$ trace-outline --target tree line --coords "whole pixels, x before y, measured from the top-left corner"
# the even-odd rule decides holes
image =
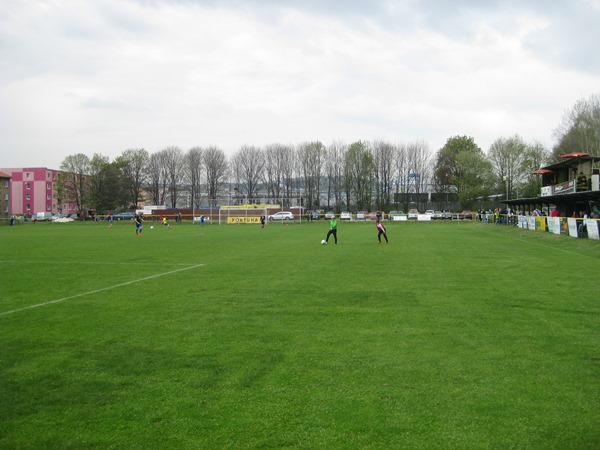
[[[176,208],[199,208],[206,205],[241,199],[247,202],[285,203],[286,199],[302,198],[302,206],[310,209],[325,208],[330,209],[383,210],[408,208],[409,199],[422,199],[421,194],[430,192],[452,195],[464,209],[472,209],[478,200],[494,194],[511,198],[539,196],[541,180],[530,173],[556,160],[560,154],[576,151],[584,151],[600,156],[600,95],[579,101],[568,111],[553,134],[557,143],[551,152],[538,142],[527,143],[518,135],[495,139],[486,154],[470,136],[451,136],[442,148],[433,153],[426,142],[394,143],[382,140],[324,144],[319,141],[307,141],[294,146],[276,143],[260,147],[244,145],[230,156],[217,146],[191,148],[185,151],[175,145],[150,154],[146,149],[127,149],[112,161],[104,155],[94,154],[91,158],[82,153],[67,156],[60,165],[61,173],[58,190],[59,202],[74,201],[79,210],[111,211],[137,208],[142,202]]]

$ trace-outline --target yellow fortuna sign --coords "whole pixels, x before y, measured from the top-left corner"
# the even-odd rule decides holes
[[[258,216],[237,216],[235,217],[228,217],[227,219],[227,223],[230,224],[240,224],[249,223],[256,224],[260,223],[260,217]]]

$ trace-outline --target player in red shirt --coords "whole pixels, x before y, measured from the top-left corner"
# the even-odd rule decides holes
[[[387,244],[389,243],[388,241],[386,229],[384,225],[380,222],[379,217],[376,221],[376,227],[378,231],[378,244],[381,244],[381,236],[383,235]]]

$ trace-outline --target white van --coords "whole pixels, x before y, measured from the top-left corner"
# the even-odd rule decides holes
[[[48,212],[39,212],[37,213],[32,215],[32,220],[43,221],[49,220],[53,217],[52,213]]]

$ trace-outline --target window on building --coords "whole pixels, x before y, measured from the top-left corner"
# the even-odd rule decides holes
[[[28,189],[29,191],[30,187],[30,183],[26,183],[26,189]]]
[[[25,173],[25,178],[28,179],[30,179],[30,175],[32,175],[28,172]]]
[[[31,200],[31,195],[29,194],[26,195],[26,200]]]
[[[4,182],[4,187],[9,187],[9,182],[10,181],[6,180]]]
[[[47,179],[50,179],[51,177],[51,173],[49,172],[47,172]]]
[[[26,210],[29,211],[31,210],[30,204],[27,204],[26,206]]]
[[[5,197],[4,199],[6,200],[10,199],[8,198],[8,194],[5,194],[4,198]]]
[[[51,194],[47,194],[47,200],[51,200]]]

